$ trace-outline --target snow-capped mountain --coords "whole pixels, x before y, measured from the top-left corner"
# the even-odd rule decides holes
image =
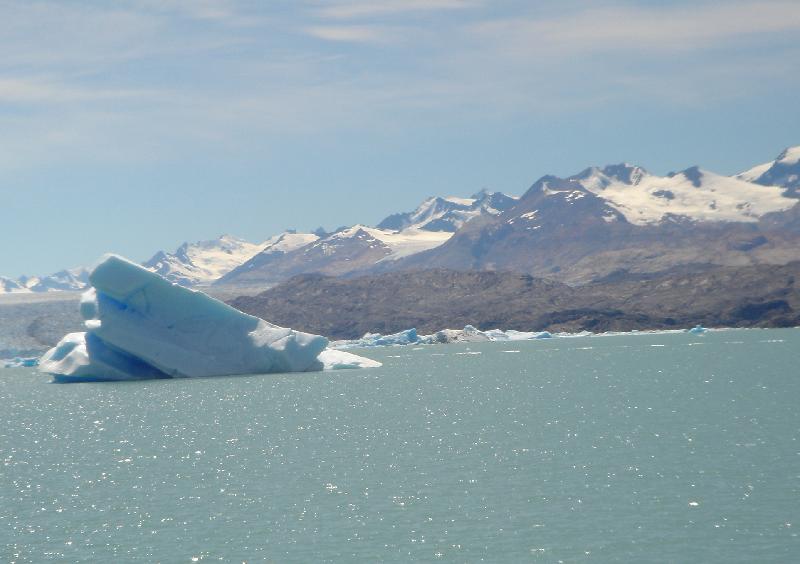
[[[783,264],[800,259],[800,206],[786,187],[794,180],[786,172],[795,162],[795,151],[787,150],[773,163],[747,176],[726,177],[694,167],[662,177],[650,174],[641,167],[625,164],[591,168],[565,179],[549,176],[541,178],[510,208],[483,221],[467,223],[441,246],[397,262],[394,268],[433,268],[510,270],[559,279],[572,283],[583,283],[624,274],[644,275],[676,268],[699,269],[712,265]],[[771,178],[785,183],[781,186],[750,182],[745,178],[754,178],[766,183],[768,171],[782,173]]]
[[[0,276],[0,294],[23,293],[29,293],[32,291],[26,287],[18,281],[7,277]]]
[[[281,233],[261,243],[251,243],[231,236],[183,245],[173,253],[159,252],[144,265],[173,281],[188,286],[215,284],[271,285],[303,272],[343,275],[411,268],[506,269],[582,283],[620,271],[647,273],[682,266],[761,264],[784,264],[800,257],[800,146],[785,149],[777,158],[729,178],[695,166],[661,177],[629,163],[588,168],[568,178],[546,176],[538,180],[521,198],[484,190],[470,197],[429,197],[413,211],[389,215],[375,227],[359,224],[329,233]],[[85,271],[72,270],[41,278],[0,279],[0,294],[82,289],[86,283]]]
[[[275,264],[280,264],[284,256],[312,244],[320,238],[318,234],[308,233],[285,232],[270,239],[262,250],[217,280],[216,284],[241,284],[263,279],[261,273],[269,270]]]
[[[23,276],[16,280],[5,277],[0,277],[0,294],[9,293],[38,293],[64,291],[79,291],[85,289],[88,284],[88,270],[85,268],[74,268],[76,269],[63,270],[54,274],[42,277],[28,276]]]
[[[142,265],[176,283],[186,286],[210,284],[244,263],[260,252],[272,248],[279,248],[284,251],[304,245],[315,236],[307,234],[284,233],[275,236],[260,244],[256,244],[228,235],[222,235],[218,239],[183,244],[173,253],[158,252],[149,260]]]
[[[448,231],[428,231],[414,227],[398,231],[374,228],[363,225],[355,225],[314,239],[297,248],[279,251],[266,249],[219,280],[219,284],[234,284],[241,285],[267,283],[275,283],[297,274],[315,272],[339,275],[368,269],[381,262],[397,260],[440,245],[453,235]]]
[[[421,227],[413,226],[398,231],[394,231],[360,225],[356,225],[333,234],[318,242],[305,252],[311,251],[315,246],[322,248],[322,252],[329,255],[333,253],[337,246],[346,245],[348,241],[355,239],[367,241],[372,248],[381,248],[384,253],[382,261],[395,260],[433,248],[440,245],[450,238],[451,232],[444,230],[427,230]]]
[[[786,189],[786,195],[792,197],[800,197],[800,146],[795,146],[786,149],[773,161],[756,166],[737,175],[736,178],[744,181],[767,186],[779,186]]]
[[[428,231],[441,232],[454,232],[470,219],[482,215],[496,215],[512,206],[517,198],[498,192],[489,193],[485,189],[469,198],[447,197],[428,197],[421,205],[411,212],[394,214],[386,218],[377,225],[377,229],[399,231],[411,228]]]
[[[720,175],[694,167],[662,177],[650,174],[640,167],[621,163],[603,168],[590,168],[570,178],[589,191],[600,197],[625,216],[627,221],[636,225],[650,225],[659,223],[666,218],[683,217],[698,221],[754,222],[767,213],[784,211],[792,207],[797,202],[784,196],[784,189],[774,186],[764,186],[739,179]]]
[[[477,217],[493,217],[512,206],[518,199],[498,192],[490,193],[484,190],[470,198],[446,197],[429,197],[413,211],[391,215],[374,227],[359,224],[329,233],[320,233],[319,237],[298,248],[277,253],[267,248],[220,279],[218,284],[251,285],[276,283],[294,275],[313,272],[335,275],[351,274],[378,268],[391,268],[392,263],[443,244],[459,229],[470,220]]]
[[[51,275],[42,277],[22,277],[20,280],[33,292],[75,291],[83,290],[89,284],[89,269],[80,267],[72,269],[63,270]]]

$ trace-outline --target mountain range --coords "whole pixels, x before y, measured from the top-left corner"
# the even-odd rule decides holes
[[[696,167],[659,177],[636,165],[622,164],[590,168],[567,178],[544,176],[519,198],[484,191],[468,199],[430,197],[412,212],[391,215],[374,227],[356,226],[323,236],[311,244],[283,254],[257,255],[221,278],[216,284],[269,286],[306,272],[351,277],[385,272],[439,268],[455,270],[504,270],[552,279],[574,285],[627,276],[640,276],[676,268],[697,269],[710,265],[735,267],[757,264],[781,265],[800,259],[800,209],[797,205],[800,170],[800,147],[785,150],[775,160],[729,178]]]
[[[547,176],[540,179],[509,209],[497,216],[469,222],[443,245],[405,260],[398,268],[448,268],[462,270],[510,270],[558,280],[572,284],[583,284],[608,277],[663,272],[674,268],[705,265],[740,266],[755,264],[779,265],[800,259],[800,225],[795,187],[788,181],[785,186],[765,185],[736,178],[720,176],[694,167],[664,177],[652,176],[641,168],[623,164],[598,169],[592,168],[567,178]],[[777,162],[763,174],[782,163]],[[791,181],[793,175],[782,177]]]
[[[469,198],[431,197],[409,212],[391,214],[374,227],[361,225],[311,233],[283,232],[257,244],[226,235],[214,240],[184,244],[172,253],[159,251],[143,265],[184,286],[267,287],[304,273],[349,276],[429,268],[514,271],[577,285],[622,277],[640,276],[677,268],[695,269],[706,266],[782,265],[800,258],[800,146],[786,149],[776,159],[730,177],[693,167],[661,177],[629,163],[591,168],[565,178],[546,176],[536,181],[521,197],[483,190]],[[86,282],[86,269],[75,269],[40,278],[0,279],[0,293],[23,293],[82,289]]]
[[[23,276],[17,279],[0,276],[0,294],[22,293],[37,293],[63,291],[74,291],[84,289],[88,283],[88,270],[84,268],[76,268],[57,272],[51,275],[41,277],[29,276]]]

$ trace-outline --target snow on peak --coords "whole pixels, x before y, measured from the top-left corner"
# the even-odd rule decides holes
[[[440,231],[433,231],[412,227],[397,231],[370,227],[358,224],[333,234],[322,240],[321,244],[326,245],[337,240],[354,239],[361,239],[367,242],[372,242],[384,245],[389,253],[383,260],[394,260],[436,247],[444,243],[452,236],[452,232]]]
[[[477,201],[473,198],[463,198],[452,196],[442,197],[443,200],[461,206],[470,207]]]
[[[445,197],[430,197],[426,199],[414,210],[410,212],[394,214],[386,218],[377,225],[379,229],[398,231],[412,228],[430,231],[437,231],[454,232],[472,218],[483,215],[496,215],[514,204],[517,199],[499,192],[490,192],[485,188],[470,198],[463,198],[451,196]]]
[[[29,293],[33,291],[18,281],[7,277],[0,276],[0,294],[23,293]]]
[[[317,241],[321,237],[312,233],[299,233],[288,231],[272,237],[263,244],[263,249],[259,252],[268,254],[281,253],[286,253],[290,252]]]
[[[650,175],[646,170],[640,167],[626,163],[622,163],[614,165],[608,165],[602,168],[598,167],[591,167],[570,178],[570,180],[577,180],[585,187],[594,191],[602,190],[612,184],[619,183],[633,186],[637,185],[645,178]]]
[[[800,163],[800,145],[792,147],[790,147],[784,150],[778,157],[775,162],[780,164],[791,165],[795,164]]]
[[[39,278],[30,278],[28,281],[28,287],[34,292],[73,291],[81,290],[85,289],[88,284],[88,277],[89,271],[85,268],[75,268],[73,269],[63,270],[51,275]]]
[[[0,294],[15,293],[39,293],[63,291],[77,291],[85,289],[88,283],[88,271],[84,268],[76,268],[63,270],[54,274],[40,277],[36,276],[23,276],[15,280],[7,277],[0,277]]]
[[[617,172],[616,168],[592,169],[591,174],[582,173],[571,178],[578,181],[588,190],[605,200],[631,223],[639,225],[655,224],[670,216],[680,216],[699,221],[724,221],[753,222],[766,213],[786,210],[793,206],[796,201],[784,197],[780,188],[756,185],[740,179],[718,175],[695,166],[663,177],[649,174],[637,167],[630,167],[631,175],[607,174],[605,172]]]
[[[743,181],[750,182],[755,182],[765,173],[773,166],[774,162],[770,162],[768,163],[761,164],[753,167],[734,176],[736,178]]]
[[[745,181],[767,186],[777,186],[786,190],[785,196],[798,197],[800,188],[800,146],[786,148],[774,161],[755,166],[735,176],[735,178]]]
[[[265,248],[270,242],[254,244],[230,235],[223,235],[216,239],[191,243],[183,243],[173,254],[160,251],[144,264],[146,268],[157,273],[171,281],[186,286],[191,286],[210,283],[240,265]]]

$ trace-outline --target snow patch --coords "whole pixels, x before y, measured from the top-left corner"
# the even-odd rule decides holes
[[[694,168],[665,177],[646,174],[637,177],[637,184],[629,184],[596,169],[575,178],[589,191],[602,198],[613,208],[620,212],[631,223],[638,225],[657,224],[669,216],[683,216],[698,221],[722,221],[755,222],[766,213],[786,210],[795,205],[796,200],[784,197],[782,188],[760,185]]]
[[[217,239],[183,244],[173,253],[158,252],[144,266],[173,282],[186,286],[210,284],[244,263],[257,254],[264,252],[288,252],[301,247],[317,239],[317,235],[290,233],[286,232],[275,236],[262,243],[256,244],[228,235],[223,235]]]
[[[364,236],[365,234],[384,244],[390,253],[380,261],[394,260],[437,247],[452,237],[453,233],[440,231],[429,231],[416,228],[410,228],[399,231],[392,231],[369,227],[359,224],[334,234],[327,239],[345,239]]]

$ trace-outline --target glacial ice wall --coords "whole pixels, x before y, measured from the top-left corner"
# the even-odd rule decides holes
[[[40,359],[40,370],[52,374],[57,381],[121,380],[151,378],[205,377],[222,375],[317,371],[326,368],[351,368],[380,366],[377,362],[340,351],[326,351],[328,340],[324,337],[277,326],[256,317],[245,314],[203,293],[178,286],[136,264],[116,255],[106,255],[92,271],[89,278],[92,288],[83,295],[80,307],[87,331],[68,334]]]

